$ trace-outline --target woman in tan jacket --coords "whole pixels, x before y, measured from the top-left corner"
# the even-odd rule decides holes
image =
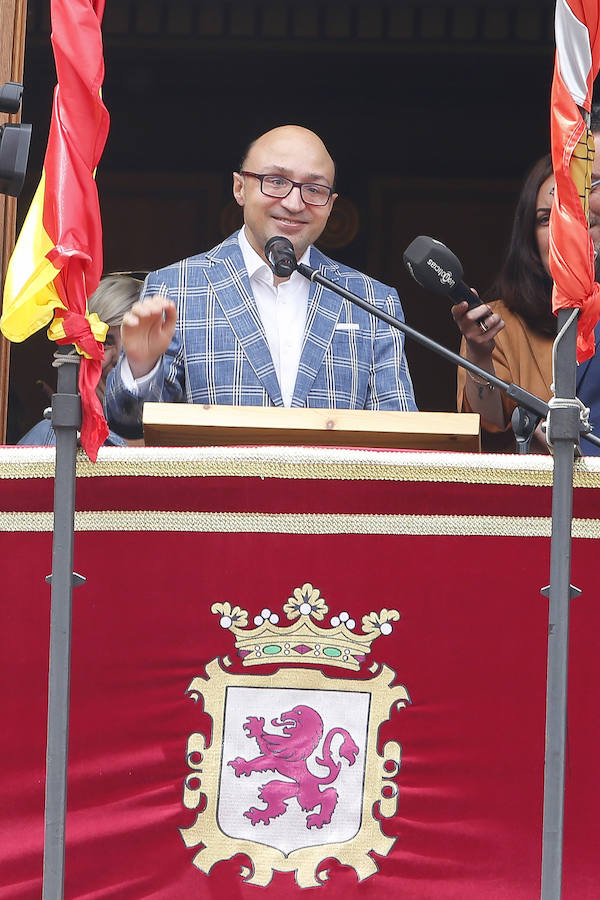
[[[547,402],[551,396],[552,368],[551,364],[552,346],[556,333],[556,320],[551,307],[552,280],[549,273],[548,250],[548,227],[554,181],[550,155],[539,160],[532,168],[523,185],[516,209],[508,252],[500,273],[487,295],[496,298],[487,304],[488,315],[482,320],[482,306],[469,310],[465,302],[452,307],[452,314],[463,335],[461,354],[485,370],[508,382],[514,382]],[[482,429],[487,433],[489,449],[514,449],[514,438],[510,423],[515,403],[479,377],[458,369],[458,411],[474,411],[481,415]],[[538,427],[532,443],[533,452],[548,452],[545,439]]]

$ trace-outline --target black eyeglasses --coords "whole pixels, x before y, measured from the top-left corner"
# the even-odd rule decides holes
[[[276,198],[286,198],[295,187],[299,188],[303,202],[309,205],[322,206],[327,204],[333,192],[333,188],[317,183],[299,183],[280,175],[272,174],[259,174],[247,171],[240,171],[241,176],[250,176],[259,180],[261,192],[265,195]]]

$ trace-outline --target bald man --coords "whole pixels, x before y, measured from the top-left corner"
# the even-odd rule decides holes
[[[243,211],[244,227],[211,250],[150,274],[139,301],[123,319],[122,330],[123,357],[108,382],[105,401],[109,423],[127,436],[140,435],[143,401],[274,406],[402,410],[416,410],[401,334],[332,292],[308,281],[296,271],[286,279],[276,278],[265,260],[264,247],[268,239],[279,234],[291,240],[298,260],[320,270],[322,274],[398,318],[404,318],[396,291],[324,256],[313,245],[323,231],[335,201],[335,165],[320,137],[305,128],[290,125],[273,129],[257,138],[249,147],[238,172],[233,173],[233,195]]]

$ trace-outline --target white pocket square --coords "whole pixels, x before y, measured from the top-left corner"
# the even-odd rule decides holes
[[[359,323],[338,323],[335,327],[335,331],[351,331],[359,329]]]

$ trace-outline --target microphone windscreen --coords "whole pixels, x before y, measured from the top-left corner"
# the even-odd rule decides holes
[[[441,242],[428,236],[419,236],[413,240],[403,255],[404,262],[413,278],[423,287],[433,292],[452,296],[454,290],[461,281],[463,276],[463,271],[461,263],[453,252]]]

